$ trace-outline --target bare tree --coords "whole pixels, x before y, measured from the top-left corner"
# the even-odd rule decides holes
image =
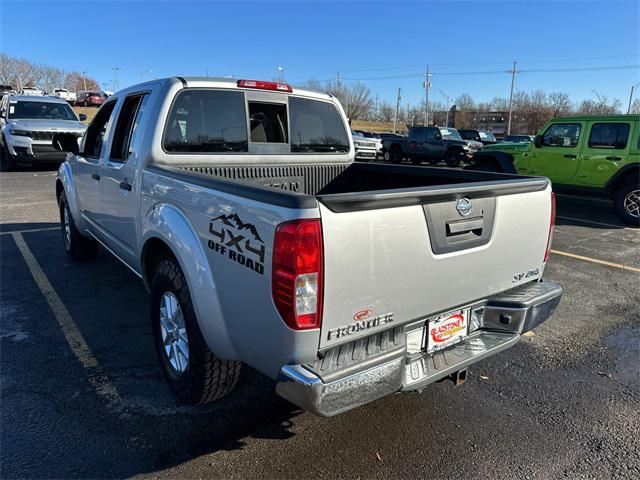
[[[455,101],[456,108],[459,110],[473,110],[475,107],[475,103],[473,99],[470,95],[465,93],[459,96]]]
[[[548,95],[548,100],[549,106],[553,111],[555,116],[565,116],[571,114],[573,110],[573,107],[568,93],[564,92],[553,92]]]
[[[491,106],[491,110],[496,111],[507,111],[509,103],[507,98],[501,97],[495,97],[491,100],[490,104]]]
[[[631,106],[630,111],[629,113],[634,114],[640,114],[640,99],[638,98],[636,98],[633,102]]]
[[[355,82],[347,85],[343,84],[331,83],[327,85],[327,90],[339,100],[348,118],[352,120],[357,120],[367,118],[370,114],[373,107],[373,100],[369,88],[361,82]]]
[[[395,108],[388,102],[384,102],[378,106],[378,114],[380,121],[385,122],[392,122],[395,114]]]
[[[100,87],[98,83],[95,79],[88,77],[79,72],[74,71],[67,74],[64,81],[65,88],[75,92],[85,90],[85,83],[86,85],[86,90],[100,90]]]
[[[620,113],[622,102],[618,99],[609,100],[605,95],[600,95],[598,100],[587,99],[580,103],[577,109],[577,113],[584,115],[613,114],[617,114]]]

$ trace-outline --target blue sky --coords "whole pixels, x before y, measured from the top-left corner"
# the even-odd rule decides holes
[[[432,85],[452,97],[469,92],[478,102],[509,94],[510,75],[506,73],[479,74],[474,72],[505,72],[516,59],[523,73],[517,76],[517,90],[568,91],[574,101],[595,97],[593,91],[627,102],[630,86],[640,81],[639,69],[534,73],[530,71],[640,65],[640,2],[597,1],[543,2],[336,2],[188,2],[13,2],[1,1],[0,42],[1,52],[69,70],[82,70],[110,88],[115,66],[119,66],[121,87],[157,76],[188,75],[234,76],[239,78],[274,79],[279,65],[284,67],[285,80],[295,84],[310,78],[329,79],[339,74],[346,79],[362,79],[381,100],[394,101],[398,86],[403,89],[403,103],[419,103],[423,94],[420,73],[428,62],[433,73]],[[432,90],[435,100],[444,98]]]

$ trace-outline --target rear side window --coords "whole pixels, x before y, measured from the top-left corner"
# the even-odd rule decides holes
[[[343,120],[335,106],[331,103],[296,97],[289,97],[289,109],[291,125],[291,152],[332,153],[349,151],[349,141]]]
[[[627,123],[594,123],[591,129],[589,140],[589,147],[592,148],[617,149],[622,149],[626,148],[630,130],[630,125]]]
[[[425,130],[424,128],[425,134],[425,139],[428,140],[434,140],[438,138],[439,130],[436,128],[426,128]]]
[[[553,124],[547,129],[542,138],[542,145],[553,147],[573,147],[577,146],[582,126],[580,123],[556,123],[558,124]]]
[[[116,126],[111,152],[110,159],[113,160],[126,161],[129,156],[130,150],[131,139],[137,127],[141,104],[146,97],[145,95],[134,95],[126,98],[121,109]]]
[[[219,90],[183,90],[176,97],[169,113],[164,135],[163,146],[167,152],[184,153],[219,153],[248,152],[248,145],[244,93]]]

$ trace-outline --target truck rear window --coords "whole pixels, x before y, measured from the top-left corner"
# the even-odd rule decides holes
[[[184,153],[215,153],[248,152],[248,142],[244,96],[243,92],[236,92],[217,90],[184,90],[178,94],[172,105],[165,128],[163,144],[165,150],[169,152]]]
[[[289,97],[289,111],[291,119],[291,152],[333,153],[349,151],[349,142],[343,120],[335,106],[330,103],[295,97]]]

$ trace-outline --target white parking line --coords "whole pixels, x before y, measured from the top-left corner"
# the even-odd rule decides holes
[[[589,224],[611,228],[622,229],[631,231],[640,232],[640,228],[629,227],[625,227],[625,226],[596,221],[588,220],[572,217],[557,215],[556,218],[561,219],[579,222],[580,223]]]
[[[29,229],[16,230],[10,231],[0,232],[0,235],[12,235],[16,233],[29,233],[47,231],[55,230],[59,230],[61,228],[59,227],[47,227],[43,228]],[[0,225],[0,228],[2,228],[2,225]]]
[[[29,248],[20,232],[10,232],[28,267],[32,276],[46,300],[54,315],[71,350],[81,364],[87,371],[89,381],[99,395],[107,400],[111,406],[120,409],[122,405],[122,400],[119,394],[108,378],[103,372],[98,362],[64,304],[56,292]]]
[[[634,272],[640,273],[640,268],[633,267],[622,264],[607,261],[579,255],[567,252],[560,251],[552,249],[550,251],[551,253],[575,259],[587,262],[606,266]]]

